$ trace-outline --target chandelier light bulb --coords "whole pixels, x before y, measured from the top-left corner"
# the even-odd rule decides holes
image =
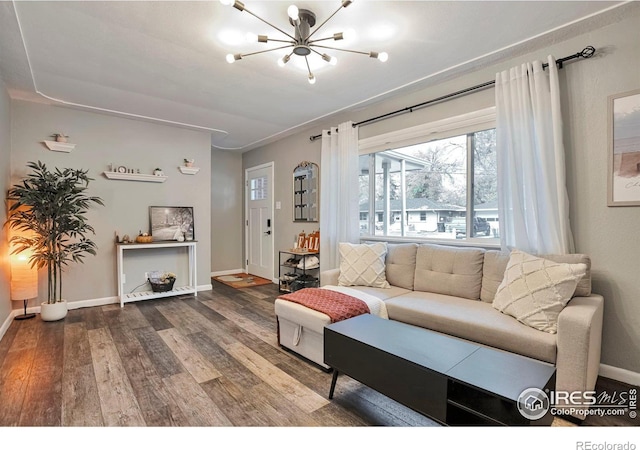
[[[231,53],[226,55],[226,61],[230,64],[234,63],[236,60],[241,59],[239,54],[237,55],[231,54]]]
[[[322,59],[326,61],[331,65],[335,66],[337,64],[337,60],[335,57],[327,55],[328,54],[323,54],[322,57]]]
[[[251,32],[247,32],[245,35],[245,40],[249,42],[258,42],[258,35],[255,35],[257,34]]]
[[[284,67],[288,62],[290,59],[290,55],[284,55],[283,57],[278,60],[278,64],[280,67]]]
[[[388,53],[384,52],[382,52],[378,54],[378,59],[382,62],[386,62],[388,59]]]
[[[299,10],[297,6],[295,5],[290,5],[287,10],[287,13],[291,20],[296,21],[299,19]]]
[[[233,4],[234,0],[220,0],[220,3],[225,6],[229,6]]]
[[[316,83],[316,79],[313,74],[310,73],[308,79],[309,84],[311,84],[312,85]]]
[[[348,29],[344,31],[343,30],[342,35],[343,39],[349,41],[353,40],[356,38],[356,34],[355,30],[351,29]]]

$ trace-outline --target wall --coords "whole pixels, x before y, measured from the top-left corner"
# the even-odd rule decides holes
[[[237,225],[242,224],[243,216],[243,193],[242,166],[242,155],[238,153],[212,149],[211,164],[211,270],[214,275],[242,271],[244,267],[241,241],[242,243],[244,227]]]
[[[572,223],[577,251],[590,254],[593,266],[593,291],[605,296],[605,312],[601,363],[632,372],[630,376],[640,380],[640,285],[637,281],[640,264],[640,207],[607,207],[607,96],[640,87],[640,42],[637,31],[640,27],[640,6],[636,3],[622,9],[616,18],[617,22],[586,33],[551,42],[545,47],[474,71],[406,95],[400,95],[352,113],[343,113],[318,126],[244,154],[243,168],[271,161],[276,161],[276,201],[282,201],[283,206],[291,203],[291,171],[298,160],[319,161],[320,141],[309,143],[309,136],[319,134],[322,129],[349,120],[356,122],[409,106],[494,79],[497,72],[532,59],[544,59],[550,53],[559,58],[576,53],[591,44],[599,51],[592,59],[567,63],[560,73],[565,134],[566,161]],[[360,128],[360,139],[494,105],[493,88]],[[276,211],[276,249],[287,248],[292,237],[302,227],[292,223],[290,210]]]
[[[195,237],[198,242],[197,262],[198,285],[210,288],[211,246],[210,186],[211,172],[210,136],[205,133],[67,108],[21,101],[12,101],[12,151],[11,155],[12,181],[17,183],[27,172],[26,162],[40,160],[50,168],[86,168],[93,179],[89,186],[89,194],[101,197],[106,207],[92,207],[87,217],[97,234],[93,237],[98,246],[98,256],[87,255],[84,264],[73,264],[65,271],[63,296],[70,302],[94,299],[111,299],[117,295],[115,234],[134,236],[149,229],[149,206],[194,206]],[[176,287],[187,279],[186,257],[179,257],[179,264],[175,264],[175,257],[187,253],[179,251],[164,253],[154,251],[146,255],[136,253],[127,267],[127,292],[144,282],[144,272],[152,270],[170,270],[179,272]],[[162,183],[109,180],[103,175],[111,163],[139,169],[149,175],[155,167],[162,168],[169,179]],[[71,153],[51,152],[41,143],[56,131],[70,135],[69,141],[77,145]],[[184,158],[193,158],[200,171],[197,175],[182,175],[178,169]],[[46,291],[46,273],[40,273],[40,299],[44,298]]]
[[[11,121],[10,116],[11,102],[4,84],[0,78],[0,187],[5,193],[10,186],[10,160],[11,138]],[[0,337],[3,335],[3,325],[11,312],[12,306],[10,298],[10,270],[6,227],[0,226]],[[5,223],[6,219],[6,206],[3,202],[3,206],[0,209],[0,225]]]

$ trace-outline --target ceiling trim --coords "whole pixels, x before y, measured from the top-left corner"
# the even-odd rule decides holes
[[[24,35],[21,21],[15,4],[16,0],[12,0],[12,4],[14,11],[22,43],[35,93],[48,100],[68,106],[112,114],[120,115],[131,118],[139,119],[173,125],[197,130],[217,133],[225,135],[230,134],[224,130],[180,122],[154,117],[94,106],[72,102],[50,96],[39,90],[35,77],[32,66]]]

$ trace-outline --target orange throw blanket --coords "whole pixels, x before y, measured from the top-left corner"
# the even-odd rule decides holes
[[[325,314],[330,317],[332,323],[370,312],[369,308],[365,302],[354,297],[338,292],[326,289],[316,288],[305,288],[294,292],[280,296],[278,298],[296,303]]]

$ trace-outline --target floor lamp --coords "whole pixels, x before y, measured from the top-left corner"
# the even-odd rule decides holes
[[[11,255],[11,275],[10,290],[11,300],[16,301],[23,301],[24,309],[24,314],[15,316],[15,320],[21,320],[33,318],[37,314],[31,313],[27,314],[27,307],[28,299],[38,297],[38,273],[36,268],[32,268],[29,262],[29,251],[24,251],[20,253]]]

